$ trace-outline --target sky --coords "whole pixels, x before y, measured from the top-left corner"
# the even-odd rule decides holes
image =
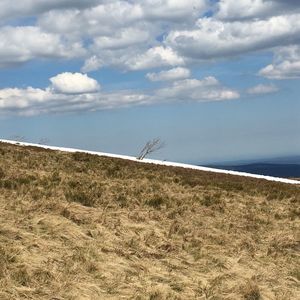
[[[300,37],[300,2],[290,0],[192,0],[188,1],[178,0],[84,0],[23,0],[17,5],[12,5],[10,0],[0,0],[0,138],[19,140],[136,156],[147,141],[157,137],[165,143],[165,147],[151,156],[154,158],[201,164],[227,161],[297,155],[300,151]]]

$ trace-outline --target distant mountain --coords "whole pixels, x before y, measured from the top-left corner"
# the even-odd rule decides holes
[[[293,155],[293,156],[273,157],[269,158],[249,159],[237,160],[225,161],[213,162],[205,164],[207,165],[214,166],[212,165],[221,166],[238,166],[242,165],[259,164],[293,164],[300,165],[300,155]]]
[[[297,156],[279,157],[272,158],[268,159],[264,159],[257,161],[255,162],[257,163],[261,162],[259,163],[277,164],[293,164],[300,165],[300,157],[299,155]],[[254,163],[253,161],[252,163]]]
[[[250,173],[256,174],[273,176],[277,177],[296,178],[300,178],[300,164],[284,163],[282,161],[279,163],[256,163],[236,165],[210,165],[210,167],[212,167],[220,169],[231,170]]]

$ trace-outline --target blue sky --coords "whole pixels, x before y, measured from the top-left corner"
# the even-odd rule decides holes
[[[300,72],[300,5],[292,1],[263,0],[223,1],[192,0],[187,3],[180,0],[110,1],[101,0],[69,1],[23,0],[19,7],[12,7],[8,0],[2,0],[0,5],[0,134],[4,139],[22,135],[27,141],[38,142],[45,137],[51,145],[67,146],[123,154],[136,155],[147,140],[159,136],[167,145],[152,157],[170,160],[197,163],[294,155],[300,152],[299,84]]]

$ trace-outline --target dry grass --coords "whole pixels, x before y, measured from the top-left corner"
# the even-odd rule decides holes
[[[35,148],[0,144],[0,299],[194,299],[245,299],[249,300],[266,299],[300,299],[299,223],[300,211],[300,187],[247,178],[168,167],[143,164],[122,160],[77,153],[73,154],[62,153]]]

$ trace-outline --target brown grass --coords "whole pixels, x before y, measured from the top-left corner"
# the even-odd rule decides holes
[[[249,300],[266,299],[300,299],[299,221],[300,213],[300,187],[255,179],[139,163],[78,153],[72,154],[52,151],[31,147],[21,147],[0,143],[0,299],[203,299],[245,299]]]

